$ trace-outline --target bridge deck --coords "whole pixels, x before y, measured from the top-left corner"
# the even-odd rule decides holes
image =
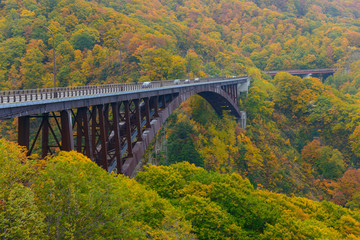
[[[14,118],[18,117],[18,144],[27,148],[29,155],[37,151],[44,158],[49,154],[53,154],[57,149],[68,151],[75,150],[85,155],[108,171],[116,171],[130,176],[156,133],[172,112],[191,96],[198,94],[208,101],[218,115],[222,115],[225,111],[241,121],[242,126],[245,127],[246,114],[239,109],[238,92],[247,91],[250,83],[248,76],[227,78],[225,77],[156,82],[149,84],[116,84],[93,86],[7,91],[0,91],[0,119]],[[302,74],[320,72],[315,70],[308,70]],[[30,137],[30,132],[36,135]]]
[[[243,76],[239,77],[234,77],[228,78],[224,77],[214,78],[203,78],[196,81],[194,79],[190,79],[188,83],[184,83],[184,80],[180,80],[179,84],[176,84],[173,80],[159,81],[154,81],[144,87],[142,83],[109,84],[103,85],[94,85],[84,86],[70,87],[52,88],[34,89],[18,90],[0,91],[0,104],[7,103],[26,102],[30,102],[40,100],[59,99],[73,97],[95,95],[111,93],[126,92],[138,91],[148,89],[152,89],[168,87],[174,88],[184,86],[188,86],[192,84],[202,83],[217,82],[221,82],[229,80],[242,79],[246,79],[248,76]]]
[[[265,71],[265,73],[271,76],[274,76],[278,73],[283,72],[289,73],[293,75],[299,75],[316,74],[324,74],[335,73],[336,69],[334,68],[327,68],[325,69],[308,69],[290,70],[285,70],[269,71]]]
[[[4,119],[43,113],[96,105],[139,98],[148,97],[161,94],[167,94],[176,93],[199,86],[210,85],[224,85],[238,83],[245,83],[248,77],[233,77],[231,78],[204,78],[194,82],[194,80],[190,83],[184,83],[183,81],[179,84],[175,84],[174,81],[152,82],[150,88],[143,88],[141,83],[101,85],[61,88],[35,89],[27,90],[5,91],[0,91],[0,119]]]

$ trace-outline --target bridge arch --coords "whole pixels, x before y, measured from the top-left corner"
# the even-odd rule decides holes
[[[206,78],[195,81],[176,83],[172,81],[152,82],[151,88],[142,88],[141,84],[134,83],[128,84],[118,84],[49,89],[38,89],[3,92],[0,96],[0,113],[0,119],[18,118],[18,144],[27,147],[29,156],[36,149],[41,149],[41,156],[45,157],[58,149],[68,151],[75,150],[82,153],[110,172],[116,170],[126,175],[131,176],[142,157],[147,147],[160,128],[172,112],[183,102],[191,96],[198,94],[208,101],[215,110],[217,114],[222,115],[225,110],[239,120],[247,117],[239,110],[238,101],[238,92],[247,91],[249,84],[249,78],[245,76],[230,78]],[[30,131],[35,131],[35,137],[30,140]]]
[[[214,109],[219,116],[222,116],[225,110],[239,120],[244,117],[244,112],[240,111],[237,100],[238,93],[237,88],[237,84],[226,87],[217,87],[211,86],[206,89],[198,89],[196,88],[188,91],[184,91],[174,98],[168,104],[163,110],[159,112],[159,116],[151,121],[151,127],[143,132],[142,140],[136,143],[133,149],[134,154],[132,158],[127,158],[122,167],[122,171],[125,175],[132,176],[135,172],[136,167],[139,163],[148,146],[162,126],[169,116],[174,111],[184,102],[191,96],[198,95],[204,98]]]

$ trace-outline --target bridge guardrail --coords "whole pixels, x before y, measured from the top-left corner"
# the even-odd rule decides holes
[[[133,91],[147,89],[142,87],[143,82],[139,82],[135,83],[111,84],[68,87],[51,88],[35,89],[13,90],[4,91],[0,91],[0,104],[25,102],[34,101],[56,99],[81,96],[85,96],[102,94],[111,93]],[[201,83],[215,81],[227,80],[231,80],[235,78],[241,78],[240,77],[216,77],[202,78],[194,82],[194,79],[190,79],[190,83]],[[174,80],[166,80],[162,81],[152,81],[150,86],[147,88],[158,88],[179,85],[174,83]],[[180,80],[180,86],[187,83],[184,83],[185,79]],[[240,76],[243,77],[248,77],[246,76]]]
[[[286,72],[292,74],[306,74],[311,73],[315,74],[320,73],[332,73],[336,71],[338,69],[334,68],[326,68],[322,69],[307,69],[289,70],[283,70],[269,71],[265,71],[265,73],[270,75],[274,75],[281,72]]]

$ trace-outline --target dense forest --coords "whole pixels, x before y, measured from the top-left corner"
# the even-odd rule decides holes
[[[0,236],[4,239],[272,239],[360,239],[360,2],[356,0],[280,0],[138,0],[134,1],[116,0],[0,0],[0,90],[52,87],[52,44],[54,39],[56,55],[57,86],[73,86],[89,84],[119,83],[121,73],[125,82],[161,80],[161,54],[163,59],[163,79],[170,79],[192,77],[250,75],[252,80],[248,94],[242,94],[239,100],[241,108],[246,111],[248,116],[246,129],[242,129],[237,121],[226,114],[221,119],[206,101],[198,96],[192,97],[173,113],[148,150],[143,162],[147,163],[134,179],[108,174],[81,154],[61,152],[44,160],[26,157],[23,150],[8,140],[16,140],[15,124],[0,122],[0,132],[7,140],[0,140]],[[303,78],[280,72],[273,78],[265,74],[264,70],[323,68],[336,67],[336,73],[328,78]],[[43,27],[49,27],[55,36],[53,40],[51,33]]]
[[[124,73],[124,81],[160,80],[161,49],[163,49],[163,78],[168,79],[183,78],[188,75],[193,77],[246,74],[250,67],[256,67],[262,70],[298,69],[303,68],[348,67],[359,58],[358,49],[360,45],[359,21],[360,9],[359,2],[355,0],[328,1],[324,0],[311,1],[305,0],[279,1],[203,0],[138,1],[108,0],[96,1],[74,0],[8,0],[0,2],[0,89],[52,87],[52,35],[44,27],[49,27],[54,34],[56,52],[57,74],[58,86],[69,86],[89,84],[118,83],[120,72]],[[343,91],[354,93],[354,83],[350,81]],[[120,71],[120,50],[123,64]],[[120,39],[120,44],[114,38]]]
[[[152,165],[139,172],[136,181],[121,175],[109,174],[81,154],[74,152],[61,152],[58,156],[42,160],[28,159],[23,151],[5,140],[0,140],[0,188],[0,232],[2,239],[335,239],[358,239],[360,232],[360,212],[347,209],[327,201],[318,202],[300,197],[291,197],[259,189],[254,189],[250,182],[236,173],[224,174],[211,171],[183,162],[168,166],[158,166]]]

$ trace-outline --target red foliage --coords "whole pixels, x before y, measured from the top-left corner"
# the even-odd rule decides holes
[[[343,177],[340,178],[337,184],[337,188],[335,189],[334,194],[332,198],[333,202],[340,205],[344,205],[348,202],[352,200],[354,194],[359,191],[360,187],[360,170],[350,168],[344,173]]]

